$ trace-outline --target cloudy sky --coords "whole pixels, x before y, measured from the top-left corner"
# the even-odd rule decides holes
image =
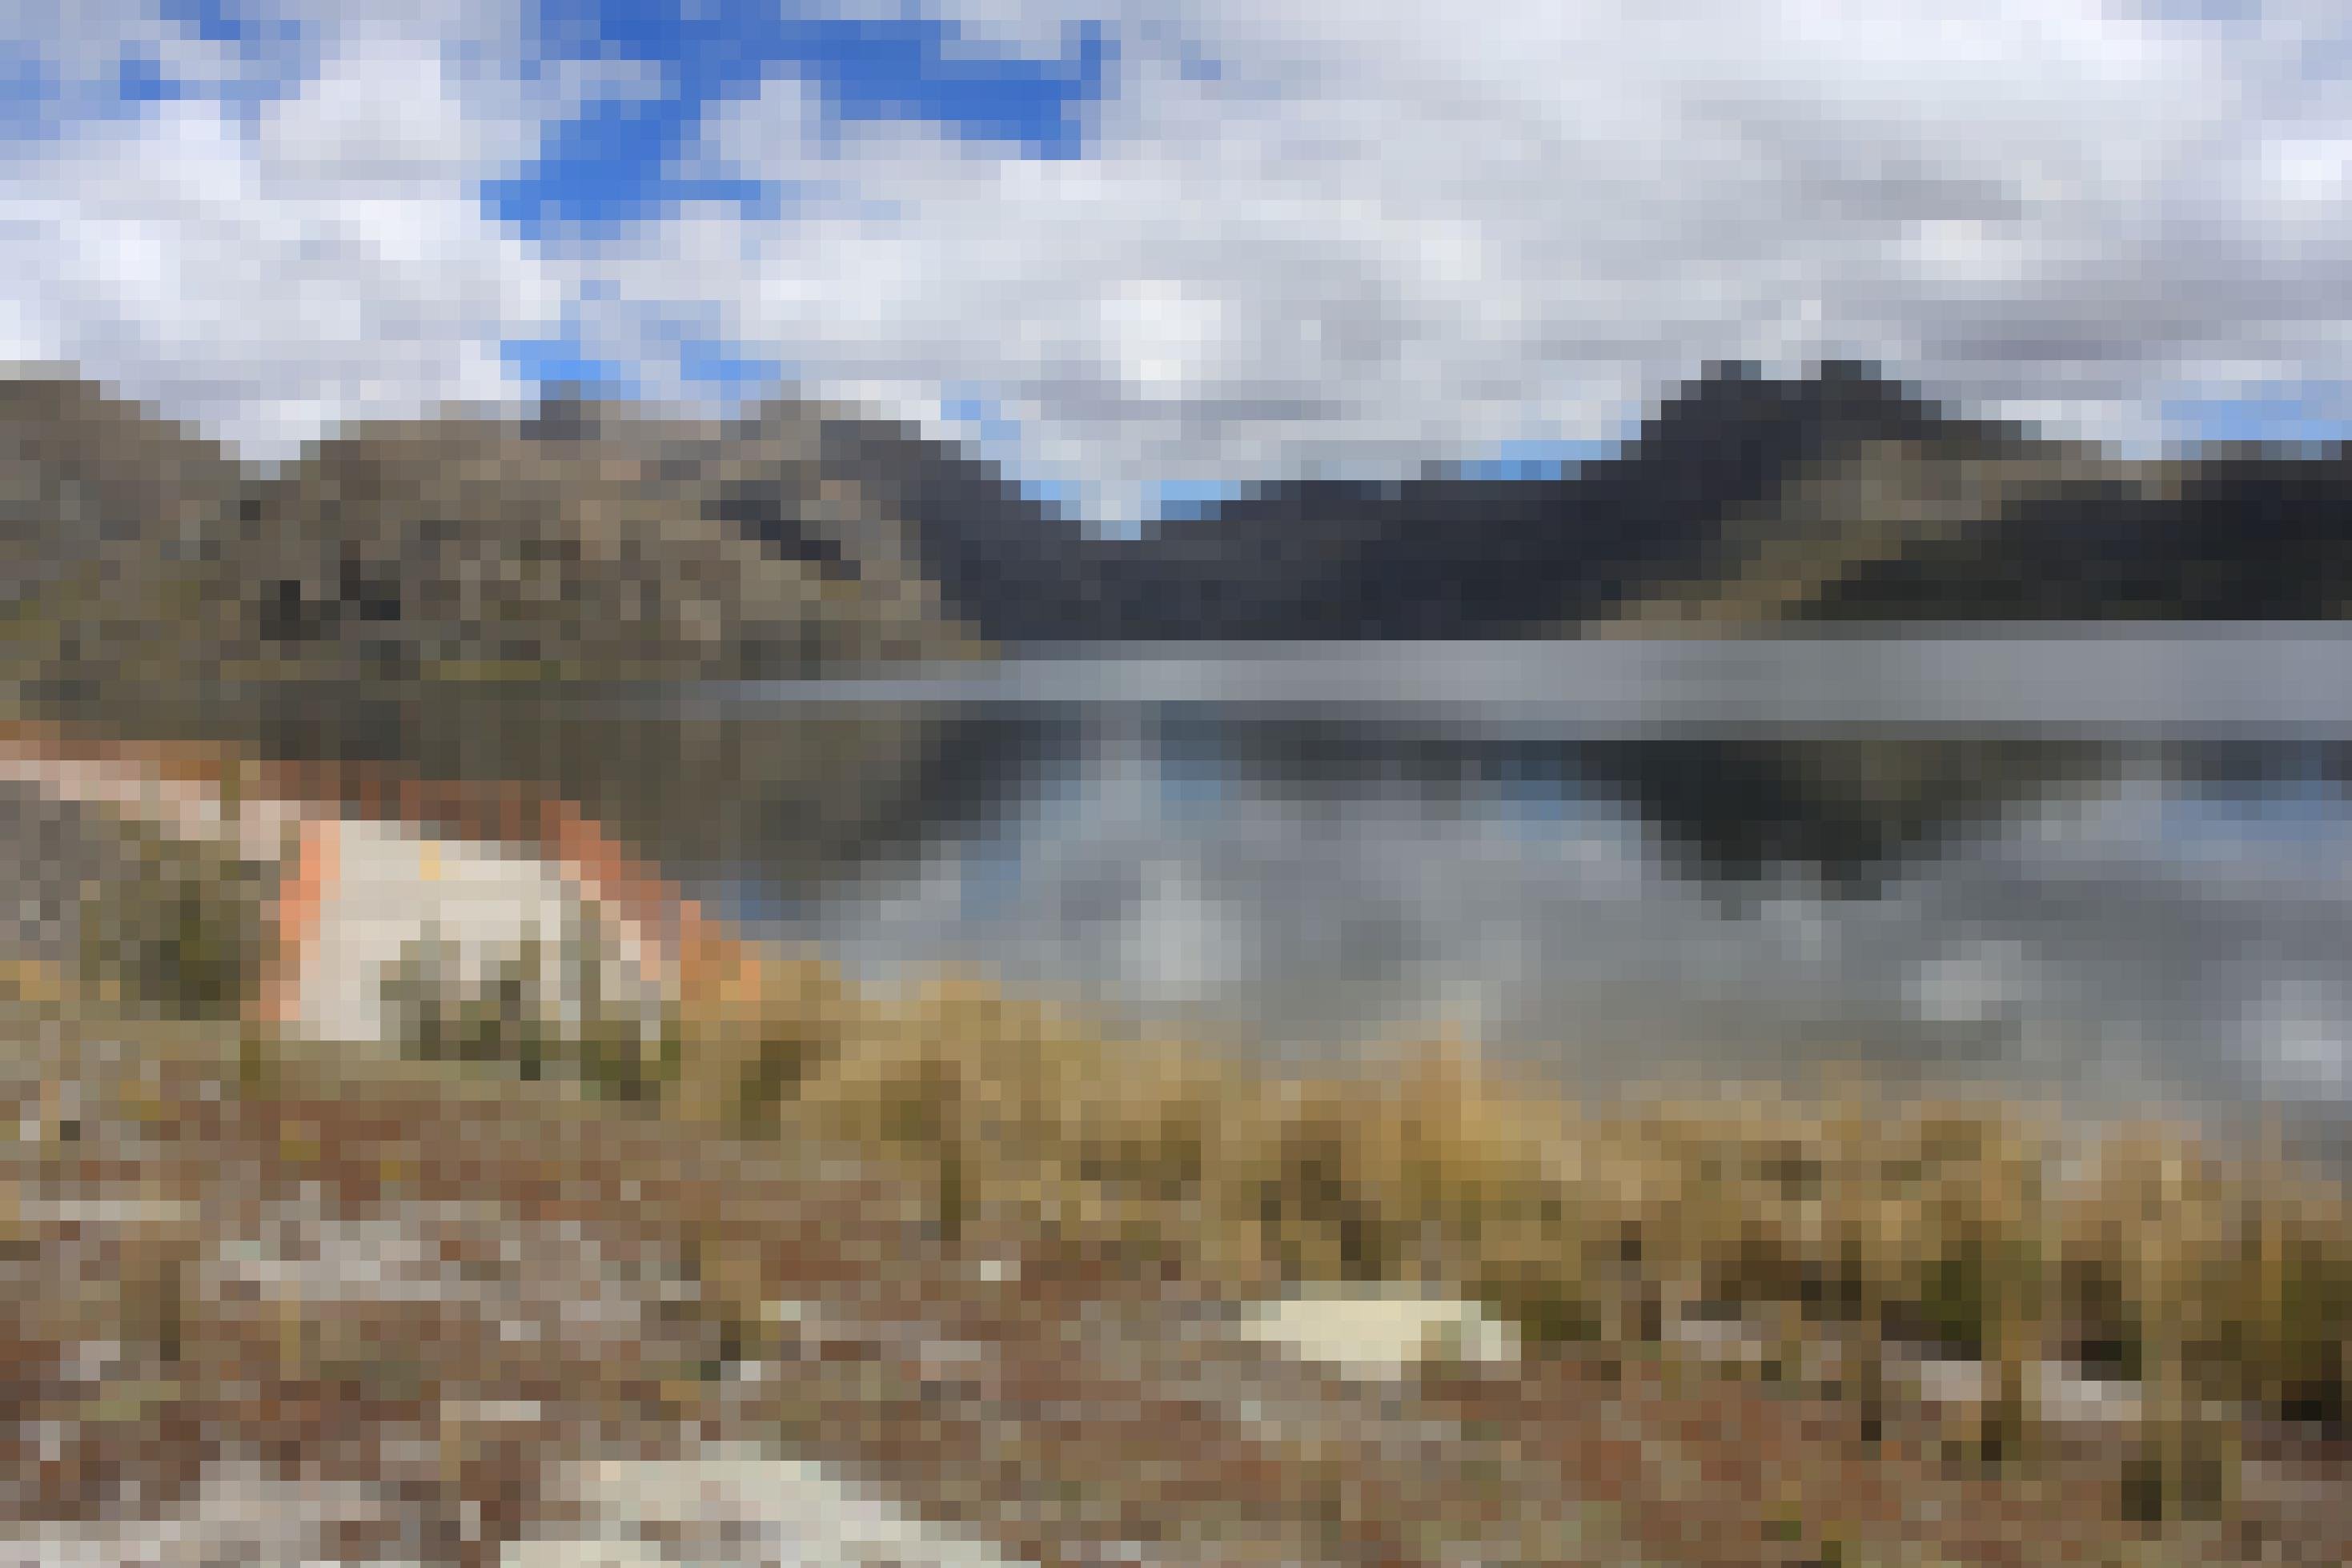
[[[1528,472],[1616,439],[1666,387],[1718,359],[1797,371],[1824,357],[1864,357],[1960,405],[2138,450],[2213,437],[2332,438],[2352,410],[2352,16],[2336,0],[1497,0],[1464,7],[1391,0],[0,0],[0,361],[73,366],[271,461],[345,419],[518,402],[554,379],[715,406],[793,383],[976,442],[1027,482],[1091,515],[1132,519],[1251,480],[1312,472],[1398,473],[1433,461]]]

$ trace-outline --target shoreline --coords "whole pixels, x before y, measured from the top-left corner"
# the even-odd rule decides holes
[[[688,920],[653,1032],[537,993],[446,995],[382,1051],[307,1041],[255,993],[213,1024],[126,1023],[117,1040],[174,1030],[213,1059],[211,1103],[263,1118],[294,1171],[323,1156],[326,1126],[387,1097],[474,1107],[468,1116],[635,1128],[643,1160],[724,1146],[771,1156],[838,1148],[902,1195],[902,1213],[941,1260],[1055,1256],[1110,1292],[1184,1291],[1233,1306],[1319,1289],[1387,1289],[1470,1302],[1514,1334],[1516,1379],[1573,1364],[1644,1379],[1697,1366],[1845,1419],[1937,1433],[1938,1461],[2032,1479],[2019,1454],[2087,1446],[2127,1504],[2165,1519],[2240,1508],[2242,1450],[2340,1463],[2352,1383],[2352,1212],[2340,1186],[2266,1154],[2242,1163],[2189,1128],[2134,1120],[2087,1146],[2031,1100],[1880,1093],[1855,1076],[1812,1099],[1777,1086],[1586,1104],[1446,1039],[1395,1042],[1390,1072],[1284,1078],[1162,1034],[1120,1039],[1083,1009],[1013,997],[968,971],[871,990],[824,959],[766,951],[708,923]],[[788,1353],[772,1246],[721,1213],[672,1218],[672,1237],[699,1257],[697,1318],[743,1357]],[[285,795],[238,788],[225,811],[218,758],[118,751],[99,796],[223,826]],[[13,1005],[73,1032],[118,1008],[56,969],[21,968]],[[20,1151],[45,1165],[93,1119],[47,1072],[20,1115]],[[173,1140],[197,1136],[212,1114],[155,1083],[122,1115]],[[378,793],[392,821],[433,793]],[[13,1201],[16,1225],[47,1235],[41,1209]],[[571,883],[587,904],[601,891],[592,874]]]
[[[1311,1350],[1236,1340],[1236,1312],[1269,1299],[1316,1300],[1289,1281],[1346,1275],[1306,1257],[1198,1255],[1110,1170],[1091,1180],[1067,1170],[1048,1212],[1025,1210],[975,1168],[965,1179],[960,1218],[942,1207],[938,1166],[942,1131],[908,1125],[878,1050],[812,1076],[796,1114],[762,1128],[710,1124],[684,1100],[614,1100],[552,1074],[536,1085],[489,1064],[395,1061],[257,1038],[234,1027],[140,1023],[97,1004],[73,1004],[55,974],[17,976],[0,1017],[79,1018],[8,1071],[19,1109],[5,1217],[17,1245],[71,1246],[70,1238],[152,1237],[123,1251],[117,1269],[178,1247],[228,1263],[250,1245],[234,1238],[281,1208],[323,1238],[278,1270],[330,1268],[324,1238],[355,1226],[457,1224],[460,1246],[500,1255],[551,1225],[606,1254],[653,1240],[685,1272],[688,1314],[675,1332],[705,1337],[701,1370],[664,1372],[656,1381],[667,1421],[731,1442],[763,1432],[767,1453],[829,1457],[870,1490],[882,1480],[944,1527],[980,1528],[1005,1551],[1042,1563],[1105,1562],[1109,1542],[1094,1527],[1068,1520],[1057,1538],[1018,1528],[946,1479],[962,1439],[913,1437],[952,1411],[975,1438],[1008,1427],[1071,1446],[1055,1467],[1160,1441],[1124,1437],[1113,1416],[1148,1389],[1196,1413],[1157,1418],[1181,1450],[1264,1449],[1273,1477],[1294,1477],[1253,1505],[1305,1522],[1316,1497],[1290,1488],[1336,1463],[1412,1488],[1412,1510],[1442,1513],[1456,1531],[1485,1517],[1490,1526],[1550,1531],[1562,1523],[1541,1510],[1515,1521],[1458,1467],[1499,1442],[1536,1467],[1530,1497],[1574,1503],[1587,1534],[1503,1560],[1627,1562],[1597,1547],[1591,1530],[1613,1521],[1650,1543],[1638,1560],[1655,1561],[1667,1521],[1735,1515],[1766,1532],[1738,1550],[1664,1556],[1688,1562],[1784,1561],[1769,1553],[1778,1510],[1795,1509],[1817,1546],[1823,1531],[1863,1552],[1942,1542],[1947,1562],[2130,1562],[2112,1546],[2195,1540],[2197,1561],[2237,1560],[2204,1521],[2220,1515],[2291,1549],[2285,1561],[2335,1561],[2326,1553],[2352,1544],[2352,1511],[2334,1486],[2352,1451],[2324,1424],[2229,1414],[2221,1406],[2175,1416],[2179,1427],[2151,1427],[2153,1403],[2114,1375],[2044,1365],[2028,1384],[2072,1403],[2042,1412],[2030,1448],[1992,1462],[1982,1452],[1998,1403],[1969,1386],[1973,1372],[1998,1388],[2001,1358],[1970,1360],[1935,1344],[1889,1339],[1872,1437],[1856,1435],[1858,1342],[1832,1343],[1764,1300],[1739,1322],[1702,1298],[1678,1326],[1652,1338],[1635,1313],[1597,1332],[1547,1335],[1540,1216],[1511,1240],[1515,1205],[1491,1178],[1483,1197],[1504,1267],[1486,1282],[1521,1324],[1511,1354],[1494,1364],[1432,1364],[1380,1375],[1322,1369]],[[556,1382],[509,1382],[542,1354],[499,1351],[484,1366],[509,1366],[485,1385],[445,1393],[441,1420],[507,1425],[479,1507],[509,1510],[501,1529],[539,1530],[535,1487],[557,1486],[580,1430],[603,1431],[610,1444],[621,1405],[583,1429],[586,1414]],[[268,1290],[250,1308],[217,1297],[198,1275],[175,1275],[183,1305],[159,1321],[172,1322],[184,1371],[143,1398],[206,1399],[196,1345],[239,1314],[260,1312],[258,1346],[305,1358],[380,1353],[334,1325],[373,1294],[411,1290],[372,1263],[364,1279],[301,1287],[310,1328],[289,1348],[270,1323]],[[1710,1422],[1795,1422],[1767,1468],[1796,1503],[1759,1483],[1685,1494],[1657,1456],[1664,1437],[1715,1453],[1721,1444],[1675,1424],[1675,1412],[1713,1411]],[[1649,1128],[1738,1155],[1745,1182],[1788,1180],[1769,1168],[1790,1156],[1788,1134],[1809,1134],[1793,1152],[1833,1152],[1818,1130],[1769,1122],[1760,1102],[1710,1123],[1684,1108],[1685,1120]],[[2200,1479],[2145,1519],[2134,1513],[2131,1467],[2151,1430],[2179,1430],[2185,1476],[2211,1475],[2211,1447],[2225,1433],[2243,1452],[2234,1490]],[[1381,1532],[1402,1527],[1402,1496],[1378,1504],[1363,1493],[1351,1525],[1356,1550],[1296,1538],[1278,1558],[1224,1543],[1208,1560],[1435,1562]],[[1037,1351],[1084,1381],[1100,1426],[1050,1438],[1013,1414],[1003,1388],[1047,1375]],[[1738,1209],[1739,1185],[1718,1187],[1694,1240],[1746,1228],[1744,1242],[1720,1257],[1727,1265],[1763,1268],[1774,1239]],[[1332,1103],[1295,1108],[1289,1154],[1339,1132]],[[2047,1550],[2012,1560],[1993,1544],[2030,1514]],[[1581,1479],[1563,1493],[1560,1471],[1542,1471],[1559,1441],[1598,1445],[1570,1471]],[[1972,1124],[1948,1109],[1895,1124],[1950,1141]],[[802,1213],[828,1192],[866,1192],[851,1210],[810,1228]],[[1104,1101],[1121,1099],[1121,1084],[1097,1082],[1086,1124],[1128,1125]],[[628,1452],[673,1456],[699,1451],[693,1437],[642,1437]],[[1507,1137],[1470,1145],[1489,1176],[1507,1176]],[[867,1409],[875,1369],[906,1379],[906,1396]],[[1613,1152],[1598,1138],[1554,1143],[1595,1166]],[[1628,1194],[1664,1224],[1676,1201],[1662,1191]],[[1293,1240],[1312,1243],[1312,1206],[1285,1215]],[[121,1332],[91,1323],[68,1333],[111,1334],[133,1356],[136,1324]],[[1444,1065],[1402,1103],[1436,1104]],[[648,1376],[635,1352],[598,1377]],[[2168,1150],[2153,1142],[2131,1154],[2154,1162],[2159,1185]],[[937,1040],[940,1006],[906,1015]],[[1310,1197],[1319,1182],[1292,1175],[1286,1202]],[[1433,1433],[1463,1449],[1453,1460],[1428,1448]],[[936,1000],[1003,1013],[989,998]],[[533,1481],[514,1467],[542,1444]],[[1904,1511],[1944,1500],[1940,1517]],[[860,1125],[856,1109],[896,1113]],[[2183,1169],[2184,1190],[2212,1172]],[[1595,1495],[1611,1500],[1605,1517],[1590,1513]],[[1122,1471],[1128,1495],[1148,1473]],[[1739,1142],[1717,1138],[1727,1126],[1746,1128]],[[1876,1124],[1864,1118],[1844,1129],[1853,1136]]]

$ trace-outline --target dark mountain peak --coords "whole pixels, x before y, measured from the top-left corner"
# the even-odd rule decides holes
[[[527,438],[546,443],[583,443],[600,439],[618,411],[608,402],[593,397],[583,386],[568,382],[552,384],[543,392],[534,410],[522,423],[522,432]]]
[[[2148,612],[2337,613],[2352,598],[2346,517],[2352,456],[2222,452],[2150,469],[1943,408],[1869,363],[1831,360],[1803,376],[1776,376],[1749,362],[1716,362],[1662,399],[1624,449],[1549,479],[1501,480],[1428,469],[1405,481],[1300,479],[1267,485],[1129,540],[1110,540],[1024,492],[984,455],[868,408],[786,395],[721,420],[552,385],[526,420],[462,413],[352,425],[308,444],[302,459],[265,472],[96,382],[23,370],[0,382],[0,603],[38,593],[94,636],[121,573],[150,561],[146,603],[181,605],[199,587],[231,612],[255,580],[294,585],[320,624],[389,638],[386,606],[461,650],[556,615],[558,649],[590,646],[592,625],[642,626],[662,657],[684,656],[700,622],[664,607],[719,597],[769,667],[796,667],[800,650],[912,636],[918,599],[1005,645],[1127,638],[1465,637],[1546,634],[1645,606],[1757,616]],[[567,562],[561,602],[452,621],[444,590],[484,576],[467,558],[494,555],[540,575]],[[385,577],[349,585],[346,557]]]
[[[1066,562],[1044,562],[1035,549],[979,549],[966,519],[950,510],[943,528],[961,548],[929,556],[948,597],[1006,643],[1089,638],[1467,637],[1517,634],[1603,614],[1666,583],[1710,570],[1727,528],[1776,507],[1793,486],[1876,447],[1900,442],[1953,455],[1985,455],[2012,444],[1981,423],[1947,413],[1868,363],[1832,360],[1803,377],[1773,376],[1751,362],[1716,362],[1663,401],[1623,451],[1551,479],[1496,480],[1429,471],[1402,482],[1300,479],[1267,485],[1131,541],[1068,552]]]
[[[1883,439],[1919,439],[1957,420],[1876,367],[1862,361],[1832,359],[1805,377],[1770,377],[1752,362],[1711,362],[1699,375],[1667,396],[1643,426],[1636,445],[1718,442],[1727,434],[1769,426],[1832,442]]]

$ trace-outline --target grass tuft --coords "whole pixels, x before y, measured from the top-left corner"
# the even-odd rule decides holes
[[[1039,1233],[1122,1258],[1160,1255],[1234,1294],[1314,1284],[1407,1283],[1481,1301],[1533,1348],[1595,1339],[1621,1347],[1664,1340],[1692,1312],[1766,1324],[1774,1375],[1798,1385],[1833,1375],[1873,1430],[1892,1396],[1887,1358],[1897,1348],[1980,1362],[1987,1391],[1959,1447],[1981,1460],[2030,1457],[2041,1438],[2040,1368],[2048,1360],[2145,1383],[2147,1424],[2133,1495],[2167,1516],[2227,1494],[2210,1406],[2342,1424],[2352,1312],[2352,1223],[2340,1191],[2273,1158],[2233,1166],[2180,1126],[2127,1125],[2081,1150],[2044,1106],[1951,1096],[1891,1101],[1854,1077],[1810,1103],[1772,1087],[1580,1107],[1444,1039],[1412,1046],[1387,1073],[1290,1079],[1161,1040],[1117,1040],[1066,1009],[1010,998],[970,974],[948,970],[899,997],[864,993],[829,964],[743,950],[647,1032],[640,1023],[573,1022],[561,1038],[531,1021],[526,963],[446,1015],[417,1014],[419,1050],[577,1074],[603,1093],[737,1135],[856,1146],[919,1176],[944,1239]],[[746,1276],[744,1314],[755,1322],[758,1281]]]

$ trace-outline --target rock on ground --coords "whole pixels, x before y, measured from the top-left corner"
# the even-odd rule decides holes
[[[752,1445],[711,1445],[682,1458],[590,1460],[573,1464],[552,1480],[550,1498],[583,1516],[578,1538],[544,1533],[509,1544],[503,1568],[583,1568],[588,1563],[629,1568],[646,1563],[858,1565],[862,1568],[996,1568],[1008,1561],[994,1549],[929,1524],[884,1499],[866,1494],[819,1463],[765,1456]]]

